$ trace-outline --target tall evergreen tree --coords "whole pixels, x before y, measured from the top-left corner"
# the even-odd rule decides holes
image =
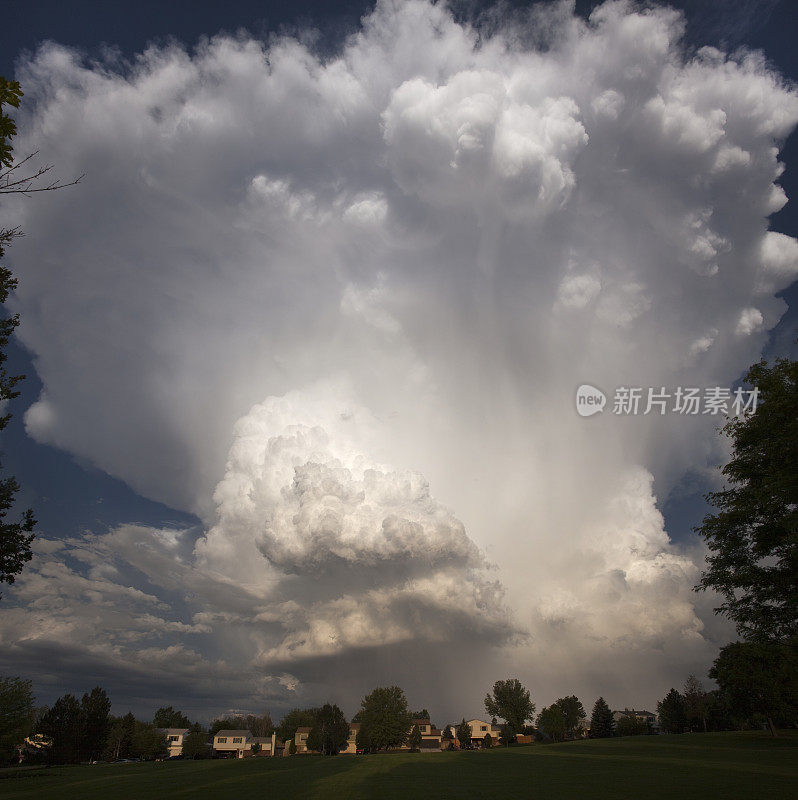
[[[57,699],[53,705],[43,716],[39,724],[38,731],[51,739],[53,743],[49,753],[51,762],[55,764],[65,764],[76,763],[80,760],[81,746],[84,728],[84,720],[80,702],[72,694],[67,694]]]
[[[99,759],[105,749],[109,728],[109,715],[111,703],[105,691],[99,686],[93,689],[91,693],[83,695],[81,706],[84,727],[81,751],[82,757],[91,760]]]
[[[666,697],[657,703],[657,712],[662,730],[668,733],[683,733],[686,725],[686,716],[684,698],[675,688],[671,688]]]
[[[603,697],[599,697],[595,703],[592,712],[590,734],[591,738],[605,738],[612,737],[615,733],[615,722],[611,711]]]

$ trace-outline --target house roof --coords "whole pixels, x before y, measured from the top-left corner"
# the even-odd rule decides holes
[[[271,737],[253,737],[252,742],[260,744],[271,744]]]
[[[252,738],[252,733],[248,730],[220,730],[214,735],[217,737],[241,737]]]
[[[159,734],[166,735],[184,735],[188,733],[190,729],[188,728],[156,728],[156,730]]]
[[[442,732],[439,728],[432,727],[430,733],[422,733],[422,736],[430,737],[434,736],[438,736],[439,738],[442,734]]]
[[[420,726],[425,725],[431,725],[431,722],[429,718],[419,718],[417,719],[413,719],[411,723],[412,725],[416,725]]]
[[[361,727],[361,723],[350,722],[349,725],[350,730],[357,731],[359,731]]]
[[[311,727],[307,726],[302,726],[297,728],[297,733],[309,733],[312,729]]]

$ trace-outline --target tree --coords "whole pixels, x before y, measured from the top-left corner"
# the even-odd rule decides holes
[[[442,743],[446,742],[446,746],[442,749],[451,749],[454,738],[451,726],[447,725],[444,729],[442,735]]]
[[[183,744],[182,753],[185,758],[192,759],[199,759],[208,756],[208,739],[207,734],[199,724],[195,723],[188,734],[184,737]],[[255,748],[260,749],[260,745],[256,743],[252,745],[252,753],[257,752]]]
[[[400,746],[406,741],[411,721],[406,698],[402,689],[396,686],[376,688],[361,701],[361,723],[368,731],[372,748],[377,750]]]
[[[612,737],[615,733],[615,722],[611,711],[603,697],[599,697],[595,703],[592,711],[591,720],[591,727],[590,734],[591,738],[605,738]]]
[[[135,727],[132,739],[131,751],[131,755],[146,760],[152,760],[168,751],[167,741],[165,735],[159,733],[155,726],[147,723],[136,721]]]
[[[616,733],[620,736],[629,736],[644,735],[649,732],[647,723],[643,720],[637,718],[633,712],[626,710],[619,718],[616,723]]]
[[[217,718],[211,723],[210,730],[210,735],[215,735],[219,730],[226,729],[232,729],[236,730],[241,729],[250,731],[254,737],[269,737],[275,730],[275,726],[268,711],[260,716],[251,714]]]
[[[562,714],[565,726],[565,736],[574,739],[581,723],[586,717],[586,713],[584,707],[577,697],[573,695],[558,699],[554,705],[558,707]]]
[[[493,739],[490,733],[486,733],[485,737],[483,739],[483,747],[487,749],[491,748],[493,745]]]
[[[295,743],[294,739],[291,739],[289,745],[289,755],[296,755],[297,751],[296,743]]]
[[[682,695],[672,687],[666,697],[657,703],[657,712],[659,717],[662,730],[668,733],[683,733],[686,725],[686,717],[684,699]]]
[[[798,362],[780,358],[770,368],[764,360],[749,369],[744,379],[759,394],[756,412],[728,420],[722,431],[732,442],[732,459],[721,469],[726,482],[721,491],[709,493],[705,499],[719,511],[706,516],[696,531],[704,537],[711,554],[696,590],[713,589],[722,595],[724,602],[715,610],[733,619],[743,639],[785,640],[798,634],[798,469]]]
[[[289,741],[294,739],[298,727],[311,727],[315,724],[316,718],[314,709],[301,709],[295,708],[288,712],[282,719],[278,728],[278,735],[283,742]]]
[[[20,486],[13,477],[0,479],[0,583],[12,584],[25,565],[32,557],[31,544],[34,537],[32,531],[37,523],[30,508],[25,511],[17,521],[7,522],[6,517],[14,504],[15,498]],[[17,397],[20,393],[14,387],[26,376],[22,375],[10,376],[3,366],[7,359],[6,348],[15,328],[19,325],[19,315],[0,319],[0,410],[6,401]],[[0,265],[0,304],[4,304],[17,283],[8,269]],[[16,231],[0,230],[0,259],[5,254],[4,246],[16,235]],[[4,429],[10,420],[11,414],[0,415],[0,432]],[[6,79],[0,78],[0,104],[2,101],[2,86]]]
[[[347,744],[349,733],[349,726],[339,706],[327,703],[317,711],[315,722],[308,737],[307,745],[310,750],[319,751],[326,755],[335,755]]]
[[[25,680],[18,677],[0,677],[0,763],[10,763],[23,746],[25,738],[32,733],[35,712],[31,681]]]
[[[422,741],[422,734],[418,725],[413,725],[408,741],[411,752],[418,752],[420,749]]]
[[[29,169],[18,172],[31,162],[38,153],[34,152],[15,163],[11,141],[17,132],[14,119],[2,111],[3,104],[17,109],[24,94],[18,81],[9,81],[0,75],[0,194],[21,194],[28,195],[32,193],[51,191],[77,184],[82,179],[83,175],[68,183],[55,180],[43,186],[39,185],[39,180],[53,169],[53,165],[47,165],[34,169]]]
[[[371,741],[367,730],[361,723],[361,727],[358,730],[356,736],[356,749],[368,752],[371,750]]]
[[[472,731],[471,727],[463,718],[461,722],[457,727],[456,735],[461,748],[467,748],[471,746]]]
[[[38,727],[40,732],[51,740],[50,757],[52,763],[59,764],[77,763],[80,758],[80,751],[83,732],[83,717],[81,705],[77,699],[71,694],[67,694],[57,699],[53,705],[43,716]]]
[[[99,759],[105,748],[109,729],[109,715],[111,703],[105,691],[99,686],[93,689],[90,694],[84,694],[81,703],[81,708],[83,719],[82,756],[90,760]]]
[[[37,153],[31,154],[16,163],[11,142],[17,131],[15,121],[3,108],[18,108],[23,94],[19,83],[0,76],[0,194],[25,194],[55,190],[76,184],[81,178],[65,185],[57,180],[46,185],[39,185],[39,180],[53,168],[51,164],[25,173],[25,167]],[[6,523],[6,516],[12,508],[20,486],[12,476],[0,480],[0,583],[12,584],[32,556],[31,547],[36,520],[31,509],[24,510],[17,521]],[[16,385],[24,379],[24,375],[8,375],[4,367],[7,358],[6,349],[10,338],[19,323],[18,315],[0,319],[0,409],[6,401],[19,397]],[[0,265],[0,305],[6,303],[8,296],[18,284],[8,269]],[[0,258],[4,256],[6,246],[17,236],[22,235],[18,228],[0,229]],[[0,432],[6,427],[12,415],[0,413]]]
[[[484,703],[487,713],[492,716],[503,718],[506,722],[507,732],[503,737],[506,743],[516,733],[522,730],[527,720],[532,720],[535,712],[535,705],[532,701],[528,690],[516,679],[509,679],[502,681],[497,681],[494,685],[492,694],[486,695]]]
[[[794,724],[798,715],[798,642],[793,640],[785,644],[766,642],[736,642],[722,648],[709,673],[709,677],[715,680],[733,715],[749,719],[756,714],[764,715],[772,735],[776,736],[775,719]]]
[[[427,709],[425,708],[420,711],[416,712],[411,711],[410,714],[412,719],[419,719],[430,720],[430,715]]]
[[[565,737],[567,728],[565,718],[561,708],[555,703],[541,711],[538,717],[537,724],[539,729],[550,739],[555,742],[563,741]]]
[[[690,730],[701,726],[706,733],[707,729],[707,694],[702,684],[692,673],[686,680],[682,694],[684,701],[687,725]]]
[[[157,728],[190,728],[192,724],[186,715],[170,706],[159,708],[155,713],[152,725]]]

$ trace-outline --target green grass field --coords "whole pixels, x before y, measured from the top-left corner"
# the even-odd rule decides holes
[[[200,800],[242,800],[270,798],[428,798],[540,798],[544,800],[563,798],[667,798],[713,800],[764,798],[775,800],[798,797],[798,732],[786,732],[774,741],[764,733],[735,733],[625,738],[456,753],[424,754],[403,753],[327,758],[314,756],[236,761],[188,761],[10,770],[0,771],[0,797],[4,800],[56,798],[60,800],[154,800],[161,798],[196,798]]]

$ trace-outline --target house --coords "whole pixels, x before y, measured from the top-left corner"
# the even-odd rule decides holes
[[[349,735],[347,741],[346,746],[340,750],[340,754],[356,754],[357,750],[356,738],[362,724],[359,723],[349,722]]]
[[[491,736],[493,744],[497,744],[501,736],[501,727],[490,722],[475,718],[466,721],[471,728],[471,744],[480,747],[484,746],[484,740],[487,735]],[[457,727],[455,724],[451,729],[456,733]]]
[[[156,732],[162,735],[166,738],[168,750],[168,756],[171,758],[183,755],[182,754],[184,742],[189,733],[189,728],[157,728]]]
[[[251,755],[258,757],[271,757],[277,754],[279,748],[276,737],[276,733],[272,733],[270,737],[253,737],[252,742],[252,746],[250,747]]]
[[[302,726],[297,728],[297,729],[294,739],[297,754],[311,752],[307,746],[307,740],[312,728],[308,726]]]
[[[622,711],[613,711],[612,715],[616,723],[623,718],[632,718],[643,723],[653,730],[659,730],[658,726],[657,715],[651,712],[645,710],[625,709]]]
[[[220,730],[215,735],[213,741],[213,749],[216,756],[232,758],[243,758],[251,754],[251,748],[253,741],[252,733],[248,730]]]
[[[442,731],[434,726],[429,719],[420,719],[412,719],[410,731],[412,732],[414,726],[418,726],[420,732],[422,737],[420,748],[421,752],[433,752],[441,750],[442,735]]]
[[[213,745],[214,755],[218,757],[236,758],[259,757],[270,757],[276,755],[279,749],[276,734],[272,733],[270,737],[253,737],[249,730],[221,730],[214,736]]]

